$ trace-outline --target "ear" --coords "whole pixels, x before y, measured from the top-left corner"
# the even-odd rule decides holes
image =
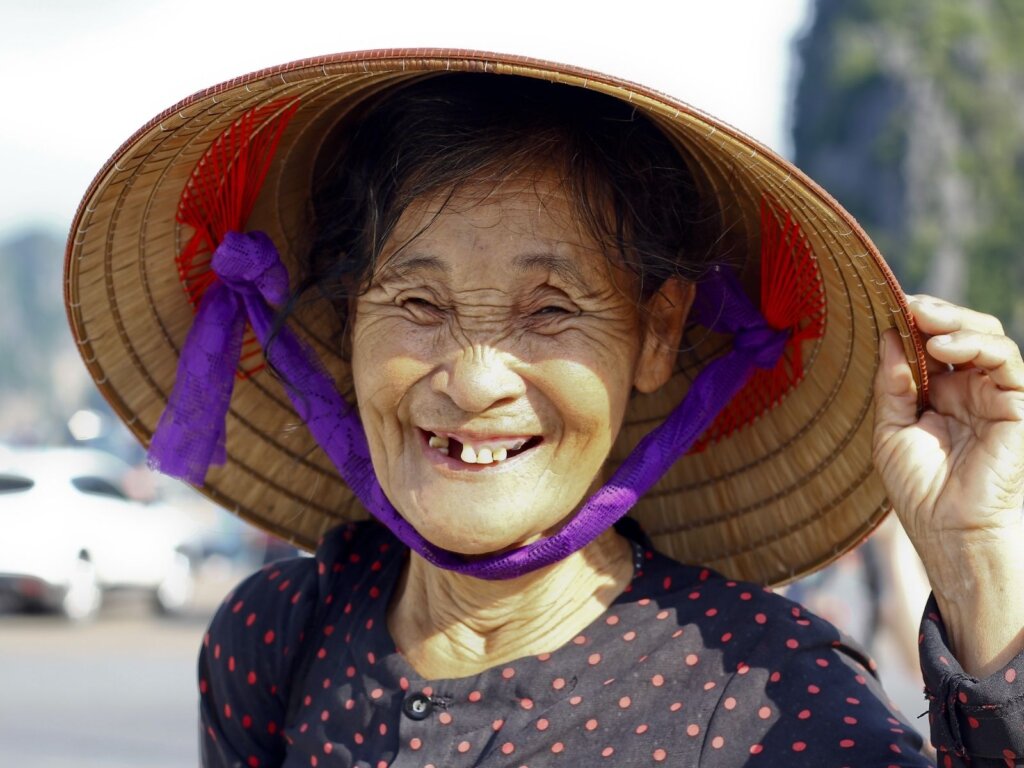
[[[668,382],[674,370],[685,322],[695,295],[695,284],[673,277],[666,280],[662,287],[644,304],[643,315],[642,344],[634,380],[634,387],[642,393],[652,393]]]

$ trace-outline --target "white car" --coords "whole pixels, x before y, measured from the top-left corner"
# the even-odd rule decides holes
[[[193,592],[193,568],[185,548],[197,529],[194,519],[166,504],[134,501],[126,490],[141,473],[108,453],[86,448],[0,449],[0,591],[27,605],[56,609],[75,621],[88,618],[96,614],[105,590],[120,588],[149,590],[159,611],[178,612],[188,606]]]

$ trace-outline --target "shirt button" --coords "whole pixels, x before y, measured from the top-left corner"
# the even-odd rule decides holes
[[[413,720],[420,721],[429,717],[433,709],[433,703],[429,697],[421,693],[416,693],[407,697],[403,703],[403,711],[406,716]]]

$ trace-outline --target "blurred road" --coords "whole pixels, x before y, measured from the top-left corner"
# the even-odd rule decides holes
[[[39,768],[174,768],[197,765],[195,656],[212,611],[242,574],[224,572],[203,578],[196,607],[187,616],[172,618],[155,617],[142,596],[114,594],[107,599],[97,621],[75,627],[57,617],[0,614],[0,765]]]

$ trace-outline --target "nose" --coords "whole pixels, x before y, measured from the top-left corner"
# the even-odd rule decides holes
[[[511,402],[525,394],[525,383],[515,368],[514,357],[486,344],[473,344],[460,349],[452,361],[435,373],[432,382],[434,389],[446,395],[465,413],[480,413]]]

